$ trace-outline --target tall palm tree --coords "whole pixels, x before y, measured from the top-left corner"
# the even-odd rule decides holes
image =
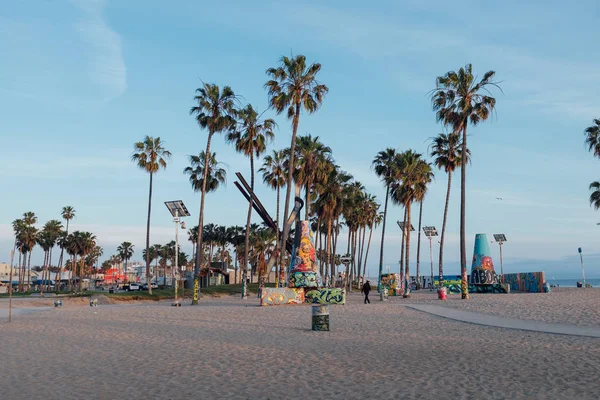
[[[22,232],[22,240],[25,249],[28,256],[27,269],[25,266],[25,256],[23,262],[23,269],[22,280],[25,281],[25,273],[27,270],[27,291],[31,290],[30,289],[31,283],[31,255],[33,249],[37,243],[37,236],[38,230],[32,225],[36,224],[38,219],[34,212],[25,212],[22,219],[25,226]],[[23,284],[21,284],[20,292],[23,290]]]
[[[171,153],[163,147],[163,143],[159,137],[154,138],[149,136],[145,136],[144,140],[134,144],[134,151],[130,159],[141,169],[149,174],[149,190],[146,237],[146,254],[149,255],[150,241],[151,202],[152,201],[153,177],[161,168],[166,169],[167,165],[167,160],[171,159]],[[146,257],[146,277],[148,283],[151,278],[150,271],[150,260]],[[152,294],[152,290],[151,285],[148,285],[149,294]]]
[[[415,201],[419,203],[419,211],[418,234],[417,248],[416,267],[416,275],[417,289],[421,289],[420,260],[421,232],[422,226],[422,221],[423,201],[427,191],[429,183],[431,183],[434,175],[430,164],[423,160],[420,160],[421,165],[419,169],[419,174],[415,186]]]
[[[238,116],[237,127],[227,135],[227,140],[233,143],[237,151],[247,156],[250,160],[250,197],[252,197],[254,192],[254,157],[258,157],[266,151],[266,146],[269,141],[273,140],[274,136],[273,130],[276,126],[274,119],[262,119],[249,103],[248,105],[237,112]],[[243,275],[242,284],[242,298],[246,298],[246,281],[250,232],[252,209],[252,201],[250,201],[248,207],[245,243],[244,263],[242,266]],[[262,286],[263,281],[259,280]]]
[[[193,98],[198,104],[190,109],[190,114],[195,116],[197,122],[201,128],[208,130],[208,135],[204,165],[209,165],[210,147],[212,138],[214,134],[230,130],[235,124],[234,113],[237,100],[233,90],[228,86],[224,86],[222,90],[217,85],[213,84],[203,83],[202,87],[196,90],[197,95]],[[202,183],[201,196],[198,227],[200,227],[197,240],[197,248],[194,273],[194,286],[192,304],[198,304],[199,294],[199,287],[200,269],[203,261],[202,240],[203,242],[202,232],[204,213],[204,207],[209,168],[205,168]]]
[[[280,204],[280,188],[286,184],[285,175],[285,153],[281,150],[273,150],[271,155],[264,156],[263,165],[259,170],[263,175],[263,182],[271,188],[276,190],[276,210],[275,221],[277,229],[275,233],[276,237],[275,240],[276,246],[279,242],[279,226]],[[281,274],[282,267],[281,262],[277,262],[277,278],[276,276],[277,287],[281,284],[279,278]]]
[[[297,138],[296,151],[297,162],[296,169],[296,182],[305,187],[305,221],[309,218],[311,206],[311,192],[313,184],[317,180],[322,180],[326,178],[325,171],[322,165],[327,162],[331,154],[331,148],[319,141],[319,136],[312,137],[310,134],[305,136],[300,136]]]
[[[443,287],[443,251],[445,239],[445,233],[451,188],[452,176],[455,169],[460,167],[462,162],[462,143],[460,133],[453,132],[448,134],[441,133],[436,137],[432,139],[431,150],[430,155],[434,158],[433,163],[439,169],[443,169],[448,175],[448,181],[446,197],[443,218],[443,222],[440,239],[439,262],[439,287]],[[467,148],[467,163],[470,159],[470,152]]]
[[[82,232],[76,231],[72,233],[75,240],[75,245],[77,253],[80,257],[79,275],[79,291],[83,291],[83,282],[85,271],[84,267],[85,265],[86,256],[92,252],[96,246],[96,236],[89,232]]]
[[[281,57],[279,66],[267,69],[266,73],[271,79],[264,84],[268,90],[270,107],[274,109],[278,115],[286,111],[288,119],[292,119],[292,135],[290,149],[289,167],[287,180],[286,197],[284,208],[284,217],[288,215],[290,204],[293,175],[295,168],[294,159],[297,133],[302,109],[309,114],[316,112],[322,104],[324,97],[328,92],[327,86],[319,83],[316,78],[321,68],[321,64],[317,63],[307,65],[305,56],[299,55],[290,58],[285,56]],[[283,232],[279,247],[282,253],[289,233],[290,227],[285,222]]]
[[[376,175],[382,180],[386,188],[386,192],[384,204],[380,252],[378,282],[378,290],[381,285],[381,276],[383,272],[383,262],[384,246],[386,222],[389,196],[390,189],[395,180],[398,173],[397,156],[396,150],[392,148],[387,148],[378,153],[372,163],[372,166]]]
[[[134,245],[131,243],[126,241],[126,242],[121,243],[117,248],[117,252],[120,257],[124,267],[123,268],[126,274],[127,268],[127,264],[128,260],[130,260],[134,253]]]
[[[586,136],[585,142],[589,147],[589,151],[593,152],[593,155],[600,158],[600,119],[594,119],[592,126],[586,128],[584,132]],[[594,180],[589,186],[589,190],[594,190],[591,194],[589,199],[590,203],[597,211],[600,207],[600,182]]]
[[[490,87],[500,88],[497,83],[493,81],[495,71],[489,71],[484,74],[481,80],[477,81],[477,77],[472,72],[472,65],[468,63],[465,67],[461,67],[457,72],[451,71],[442,76],[436,78],[436,87],[432,92],[432,101],[433,109],[436,113],[437,120],[452,128],[452,132],[462,132],[461,193],[460,238],[461,268],[461,290],[463,299],[468,299],[467,265],[465,229],[466,207],[466,180],[467,148],[467,128],[469,124],[475,126],[482,122],[486,121],[495,109],[496,99],[490,95]]]
[[[424,163],[420,154],[410,150],[408,150],[400,154],[398,161],[398,166],[399,174],[398,179],[392,186],[390,192],[392,199],[395,203],[403,205],[405,210],[404,231],[405,238],[403,243],[404,253],[404,276],[405,288],[408,288],[408,281],[410,274],[410,248],[411,222],[411,210],[412,204],[416,199],[417,186],[422,179],[424,168],[429,168],[428,164]],[[403,296],[408,297],[408,293],[406,290]]]
[[[48,257],[48,265],[52,268],[52,257],[53,249],[56,245],[61,235],[62,229],[62,223],[58,220],[49,220],[44,226],[43,230],[47,233],[50,246]],[[47,290],[50,290],[50,272],[48,269],[47,278]]]
[[[76,210],[71,206],[63,206],[61,213],[62,218],[66,220],[66,225],[65,234],[63,240],[63,244],[66,245],[68,234],[69,236],[69,224],[70,220],[74,219],[76,215]],[[59,257],[57,277],[56,279],[61,279],[61,272],[63,260],[64,251],[66,247],[61,245],[61,252]]]

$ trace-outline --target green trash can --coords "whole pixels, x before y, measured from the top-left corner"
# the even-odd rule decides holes
[[[312,331],[330,331],[329,314],[329,305],[312,305]]]

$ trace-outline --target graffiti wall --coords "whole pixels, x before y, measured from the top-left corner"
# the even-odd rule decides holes
[[[503,274],[504,282],[509,286],[511,291],[527,292],[534,293],[544,293],[543,286],[545,279],[545,272],[528,272],[524,273]]]
[[[305,293],[305,299],[307,303],[318,304],[345,304],[345,290],[338,288],[322,288],[310,290]]]
[[[382,287],[387,288],[389,296],[395,296],[399,294],[400,290],[398,283],[400,279],[398,274],[381,274],[381,283]]]
[[[304,303],[305,299],[304,294],[304,289],[284,288],[263,288],[262,292],[261,301],[261,306],[275,305],[296,304],[300,304]]]
[[[479,285],[469,284],[467,290],[468,288],[468,293],[473,293],[504,294],[508,293],[506,288],[501,284],[495,284]],[[459,283],[457,284],[447,285],[449,293],[456,294],[461,294],[461,284]]]

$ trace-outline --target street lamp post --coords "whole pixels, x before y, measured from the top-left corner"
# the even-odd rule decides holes
[[[578,251],[580,255],[580,260],[582,272],[583,288],[587,287],[586,286],[585,276],[584,271],[584,266],[582,256],[582,248],[580,247],[579,246]]]
[[[500,254],[501,277],[501,282],[504,283],[503,264],[502,251],[502,247],[503,243],[507,241],[505,234],[493,234],[495,241],[499,244]]]
[[[178,307],[182,305],[178,300],[178,287],[179,275],[180,275],[178,259],[179,249],[178,241],[179,233],[178,235],[179,228],[180,218],[190,216],[189,212],[182,201],[178,200],[179,201],[171,201],[165,202],[165,204],[171,213],[173,217],[173,221],[175,222],[176,231],[175,260],[175,283],[174,287],[175,293],[175,299],[172,305]],[[148,285],[151,285],[151,282],[148,282]],[[182,226],[185,226],[182,221]]]
[[[433,262],[432,241],[434,237],[439,235],[438,234],[436,228],[433,226],[425,226],[427,227],[423,227],[423,230],[430,242],[430,250],[431,272],[431,290],[433,290],[434,286],[434,277]]]

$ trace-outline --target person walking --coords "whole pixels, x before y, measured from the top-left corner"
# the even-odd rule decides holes
[[[369,293],[371,290],[371,288],[369,280],[367,280],[363,285],[361,291],[362,294],[363,292],[365,296],[364,300],[364,304],[370,303],[370,301],[368,297]]]

